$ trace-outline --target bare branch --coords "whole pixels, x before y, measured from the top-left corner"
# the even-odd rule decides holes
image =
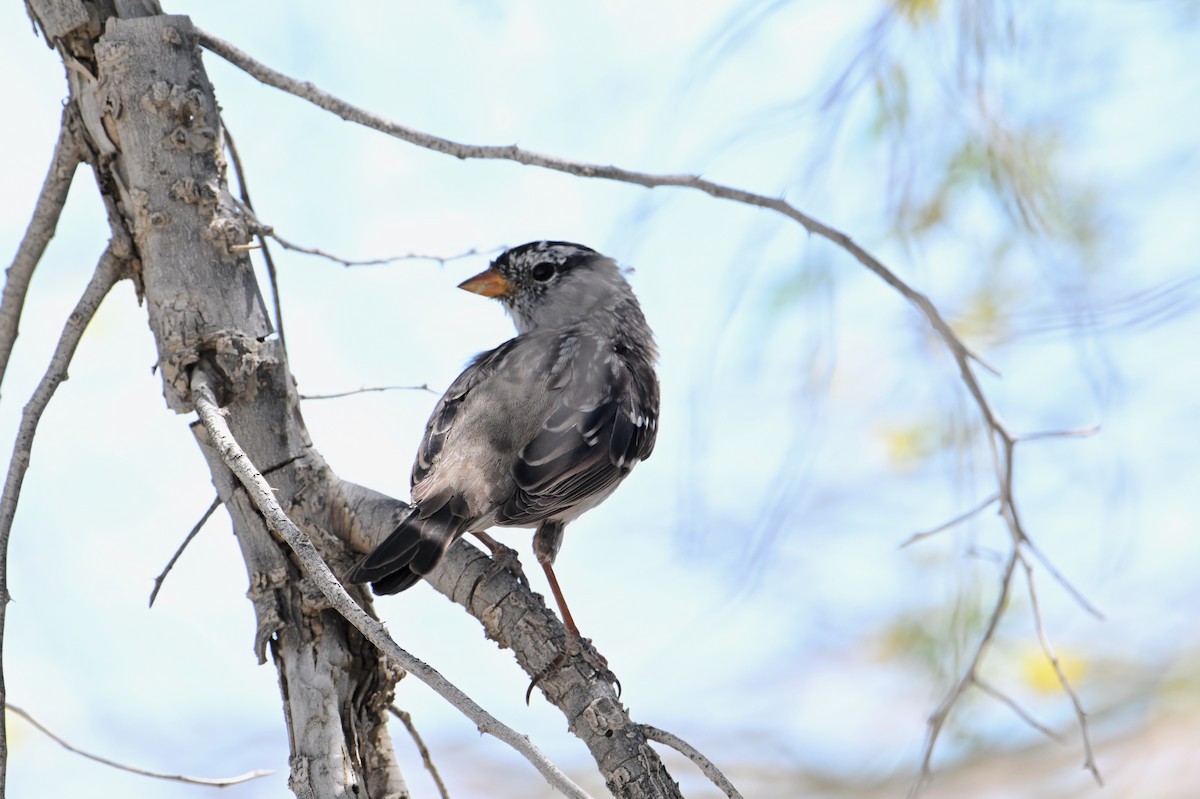
[[[1018,550],[1014,547],[1006,561],[1001,579],[999,595],[970,663],[960,678],[951,689],[928,720],[926,737],[922,750],[920,771],[908,794],[909,799],[914,799],[919,793],[921,788],[931,775],[931,761],[934,748],[946,721],[958,700],[970,685],[977,682],[978,670],[984,655],[993,638],[1010,596],[1015,569],[1018,558]]]
[[[1103,780],[1097,766],[1091,745],[1086,713],[1074,689],[1066,675],[1047,635],[1039,607],[1031,564],[1022,556],[1020,561],[1026,575],[1029,596],[1038,639],[1043,652],[1052,666],[1060,685],[1071,701],[1079,726],[1085,754],[1084,768],[1090,772],[1098,785],[1103,785]]]
[[[974,684],[982,691],[1011,709],[1016,715],[1029,725],[1053,740],[1060,743],[1064,741],[1063,736],[1050,729],[1035,719],[1027,712],[1013,699],[981,679],[976,675],[973,680]]]
[[[130,766],[90,753],[76,747],[49,730],[26,711],[9,703],[7,709],[23,718],[39,731],[65,749],[95,762],[117,769],[142,776],[169,781],[213,787],[226,787],[243,783],[276,773],[271,770],[257,770],[233,777],[223,778],[206,778],[167,774],[151,771]]]
[[[54,233],[77,166],[81,162],[82,154],[70,123],[70,111],[64,108],[59,136],[47,175],[43,184],[30,221],[6,274],[6,280],[0,305],[0,383],[2,383],[15,341],[25,298],[32,275]]]
[[[1046,439],[1057,438],[1083,438],[1090,437],[1096,434],[1102,429],[1098,424],[1085,427],[1062,430],[1052,430],[1021,434],[1016,437],[1017,442],[1023,442]]]
[[[153,588],[149,598],[149,606],[152,607],[166,577],[186,548],[204,526],[207,521],[222,503],[219,497],[215,497],[209,507],[188,534],[172,556],[162,572],[155,579]]]
[[[703,192],[713,197],[776,212],[841,248],[915,307],[944,344],[957,366],[961,381],[980,413],[992,454],[999,510],[1007,525],[1013,546],[1006,565],[1002,594],[970,668],[931,717],[921,773],[912,791],[917,792],[927,776],[933,745],[955,701],[972,681],[979,663],[1007,601],[1013,570],[1021,546],[1029,542],[1013,494],[1014,448],[1018,438],[1009,432],[987,399],[974,368],[979,366],[998,375],[998,371],[965,344],[931,300],[908,284],[845,233],[807,215],[781,197],[772,197],[704,179],[698,175],[645,173],[615,166],[579,162],[509,146],[476,145],[456,142],[396,123],[320,90],[309,82],[302,82],[271,69],[225,41],[199,30],[198,40],[206,48],[266,84],[292,94],[342,118],[424,148],[463,159],[505,160],[582,177],[609,180],[651,188],[672,186]]]
[[[319,400],[341,398],[369,392],[379,392],[399,390],[404,391],[422,391],[437,395],[427,384],[408,386],[393,386],[363,387],[359,389],[327,394],[298,394],[300,400]]]
[[[688,743],[671,733],[648,724],[642,724],[638,726],[647,739],[666,745],[686,756],[730,799],[742,799],[742,796],[728,779],[710,760]]]
[[[10,599],[7,586],[7,548],[25,474],[30,462],[34,438],[42,415],[58,387],[68,377],[67,369],[85,329],[104,298],[122,275],[126,263],[114,254],[110,245],[103,254],[85,290],[65,324],[47,369],[23,410],[0,501],[0,651],[2,651],[4,625],[7,605]],[[7,761],[7,741],[2,724],[0,724],[0,797],[4,794],[5,772]],[[2,668],[0,668],[0,710],[3,710],[4,686]]]
[[[1064,588],[1083,609],[1098,620],[1105,620],[1105,615],[1096,607],[1072,584],[1058,570],[1048,558],[1042,553],[1040,549],[1032,539],[1025,540],[1025,546],[1047,570],[1059,585]]]
[[[293,551],[305,572],[334,609],[356,628],[388,658],[427,685],[475,723],[480,733],[493,735],[526,757],[553,786],[572,799],[587,799],[588,795],[532,744],[526,736],[519,734],[496,719],[433,668],[403,649],[390,637],[382,623],[368,615],[346,592],[306,535],[289,519],[280,506],[271,487],[234,438],[218,406],[205,369],[198,365],[193,371],[191,379],[192,401],[203,425],[226,465],[242,484],[270,529],[282,538]]]
[[[925,539],[968,520],[977,515],[999,500],[999,494],[993,494],[979,504],[965,512],[936,527],[913,534],[901,544],[899,548],[904,548],[914,543]]]
[[[450,799],[448,791],[438,771],[422,738],[416,728],[409,713],[400,709],[394,705],[390,705],[388,710],[402,722],[415,744],[427,770],[430,774],[439,792],[441,799]]]
[[[412,253],[381,258],[358,260],[346,259],[318,248],[304,247],[283,238],[268,226],[263,228],[263,234],[273,239],[288,250],[321,257],[347,267],[385,265],[410,260],[430,261],[443,266],[447,263],[472,257],[489,255],[504,250],[503,246],[483,250],[473,248],[454,255],[446,256]]]
[[[267,270],[272,296],[275,328],[285,355],[287,351],[282,315],[282,310],[276,268],[263,233],[259,232],[257,236]],[[253,205],[249,194],[243,166],[232,136],[222,120],[221,125],[226,149],[230,156],[239,188],[240,198],[245,207],[253,213]]]

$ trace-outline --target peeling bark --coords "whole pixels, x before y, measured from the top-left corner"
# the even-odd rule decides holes
[[[305,430],[292,380],[270,324],[248,257],[234,246],[250,241],[250,226],[227,191],[217,103],[199,57],[194,30],[187,17],[157,15],[154,3],[134,0],[112,4],[33,0],[29,5],[48,40],[62,54],[88,157],[114,221],[132,238],[139,291],[143,294],[159,357],[158,366],[167,405],[178,412],[192,412],[188,382],[191,367],[202,360],[219,379],[229,417],[245,449],[280,488],[280,496],[331,562],[347,565],[354,556],[342,540],[328,533],[333,508],[342,527],[354,527],[332,477]],[[255,649],[261,661],[269,650],[278,672],[291,746],[291,789],[300,797],[357,796],[396,799],[409,796],[386,730],[387,711],[400,673],[323,601],[272,535],[225,466],[197,437],[212,467],[214,484],[230,513],[245,560],[257,622]],[[359,589],[355,598],[369,610],[370,597]]]

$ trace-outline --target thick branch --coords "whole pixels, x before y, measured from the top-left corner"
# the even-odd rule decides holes
[[[41,417],[59,385],[66,380],[68,367],[85,329],[105,297],[122,275],[126,263],[114,255],[111,248],[105,251],[80,299],[65,324],[47,370],[23,410],[0,501],[0,653],[2,649],[5,617],[9,596],[7,586],[7,547],[25,474],[30,464],[33,442]],[[0,723],[0,798],[5,794],[7,747],[4,725]],[[2,668],[0,668],[0,719],[2,719],[6,694],[4,685]]]
[[[346,619],[392,661],[424,682],[475,723],[480,732],[497,737],[525,756],[553,786],[574,799],[587,799],[588,795],[562,772],[525,737],[498,721],[430,666],[402,649],[389,635],[381,623],[367,614],[346,592],[309,539],[287,516],[276,499],[272,488],[247,456],[231,433],[213,394],[209,377],[201,365],[194,369],[191,381],[192,397],[197,412],[210,438],[219,451],[225,463],[242,484],[272,531],[281,537],[293,551],[307,575],[333,608]]]
[[[16,337],[27,289],[33,273],[54,233],[71,185],[76,167],[81,162],[81,151],[71,123],[71,111],[64,108],[58,139],[49,169],[37,200],[33,214],[11,264],[6,273],[6,280],[0,305],[0,383],[2,383]]]
[[[598,678],[593,668],[582,661],[568,661],[569,665],[545,676],[536,683],[548,701],[564,712],[570,731],[586,744],[613,794],[624,799],[679,799],[680,790],[645,737],[643,731],[620,702],[611,685]],[[513,651],[515,659],[530,677],[541,674],[561,652],[567,635],[559,618],[547,608],[541,596],[533,593],[508,570],[493,568],[494,562],[479,549],[460,539],[450,547],[440,564],[426,578],[435,589],[462,606],[481,623],[488,638]]]

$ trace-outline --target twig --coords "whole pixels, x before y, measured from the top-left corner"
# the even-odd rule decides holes
[[[122,275],[126,263],[114,254],[110,246],[103,254],[83,294],[65,323],[47,369],[23,410],[0,500],[0,651],[2,651],[6,609],[10,598],[7,586],[7,548],[25,474],[30,462],[34,438],[43,412],[60,384],[68,378],[67,369],[85,329],[106,295]],[[7,743],[3,724],[0,724],[0,797],[3,793],[7,756]],[[0,710],[3,710],[3,673],[0,665]]]
[[[1090,772],[1098,785],[1103,786],[1103,780],[1097,766],[1091,745],[1086,713],[1074,689],[1066,675],[1048,637],[1040,611],[1031,564],[1022,556],[1020,562],[1025,572],[1031,605],[1037,636],[1044,654],[1051,664],[1061,687],[1068,696],[1073,706],[1080,730],[1085,754],[1084,768]]]
[[[407,127],[358,107],[317,88],[310,82],[302,82],[273,70],[227,42],[204,31],[197,31],[200,44],[265,84],[297,96],[348,121],[371,128],[414,145],[462,159],[505,160],[587,178],[604,179],[652,188],[669,186],[694,190],[722,199],[775,212],[801,225],[806,231],[834,243],[887,284],[918,310],[946,347],[957,366],[962,383],[980,413],[992,454],[1000,514],[1006,520],[1012,544],[1004,590],[989,630],[993,630],[1009,593],[1008,584],[1020,547],[1029,541],[1020,518],[1013,492],[1014,448],[1018,438],[1009,432],[989,402],[975,373],[975,365],[998,375],[998,371],[965,345],[929,297],[909,285],[848,235],[807,215],[781,197],[772,197],[711,181],[697,175],[646,173],[608,165],[579,162],[523,149],[515,145],[497,146],[460,143]],[[933,744],[950,709],[944,702],[934,714],[922,767],[914,791],[918,790],[927,774]],[[981,641],[971,669],[949,695],[954,700],[963,693],[989,639]]]
[[[279,337],[281,346],[286,357],[287,350],[282,315],[282,310],[276,268],[264,236],[260,231],[257,236],[267,270],[269,283],[271,288],[276,331]],[[221,126],[227,151],[230,155],[238,185],[240,198],[245,207],[253,214],[253,205],[249,195],[245,174],[240,157],[228,128],[221,119]]]
[[[226,787],[243,783],[276,773],[271,770],[257,770],[233,777],[223,778],[207,778],[159,773],[130,766],[90,753],[76,747],[49,730],[26,711],[9,703],[7,709],[23,718],[39,731],[65,749],[88,759],[120,770],[147,777],[176,782],[214,787]]]
[[[170,559],[161,573],[155,579],[153,588],[149,598],[149,607],[152,607],[166,577],[186,548],[200,531],[210,517],[222,503],[219,497],[215,497],[209,507],[188,534]]]
[[[1016,715],[1033,728],[1055,741],[1060,743],[1064,741],[1064,737],[1036,720],[1013,699],[984,681],[976,675],[973,679],[974,684],[982,691],[1011,709]]]
[[[741,795],[736,788],[720,770],[706,757],[692,746],[673,734],[648,724],[640,724],[639,727],[646,739],[666,745],[689,758],[729,799],[743,799]]]
[[[215,399],[208,376],[203,366],[196,366],[191,377],[192,397],[197,413],[209,436],[227,466],[244,486],[249,497],[262,514],[268,527],[283,539],[293,551],[304,571],[337,612],[341,614],[388,658],[427,685],[475,723],[480,733],[493,735],[526,757],[553,786],[573,799],[588,799],[588,795],[526,738],[496,719],[433,668],[403,649],[391,638],[382,624],[367,614],[349,595],[335,577],[307,536],[287,517],[275,497],[271,487],[234,438]]]
[[[926,738],[922,750],[920,770],[908,794],[909,799],[916,797],[931,774],[931,761],[934,748],[943,727],[957,701],[969,686],[976,681],[978,670],[985,652],[993,638],[1011,593],[1012,580],[1018,558],[1018,550],[1014,547],[1006,561],[1001,581],[999,596],[969,665],[960,678],[947,694],[927,722]]]
[[[2,383],[10,356],[18,334],[18,328],[25,298],[32,275],[54,233],[81,155],[69,118],[70,111],[64,109],[59,135],[48,172],[42,186],[30,221],[7,272],[0,307],[0,383]]]
[[[936,527],[923,531],[915,533],[899,545],[904,548],[916,542],[930,537],[970,519],[998,501],[999,495],[993,494],[979,504],[965,512]]]
[[[362,387],[355,390],[326,394],[298,394],[300,400],[319,400],[339,398],[370,392],[380,392],[397,390],[408,391],[422,391],[437,394],[426,384],[407,386],[394,386]]]
[[[1091,603],[1087,599],[1079,590],[1062,575],[1048,558],[1042,553],[1040,549],[1032,539],[1026,539],[1025,548],[1033,554],[1051,574],[1059,585],[1064,588],[1083,609],[1097,619],[1103,621],[1106,617],[1100,610]]]
[[[438,771],[422,738],[416,728],[409,713],[400,709],[394,705],[390,705],[388,710],[403,723],[414,742],[422,759],[423,763],[433,779],[442,799],[450,799],[448,791]]]
[[[478,256],[483,256],[502,251],[504,247],[495,247],[484,250],[473,248],[454,255],[446,256],[412,253],[381,258],[358,260],[346,259],[318,248],[305,247],[294,243],[280,236],[271,227],[264,227],[264,234],[273,239],[286,249],[327,259],[346,267],[386,265],[408,260],[420,260],[434,262],[442,266],[450,262]]]
[[[1083,438],[1090,437],[1096,434],[1102,429],[1099,424],[1086,427],[1062,430],[1054,430],[1020,434],[1016,437],[1018,441],[1023,442],[1038,440],[1057,438]]]

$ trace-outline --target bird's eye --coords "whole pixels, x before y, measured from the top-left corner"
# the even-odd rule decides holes
[[[554,264],[549,262],[542,262],[533,267],[530,274],[536,280],[540,282],[544,282],[550,279],[555,273],[556,269]]]

